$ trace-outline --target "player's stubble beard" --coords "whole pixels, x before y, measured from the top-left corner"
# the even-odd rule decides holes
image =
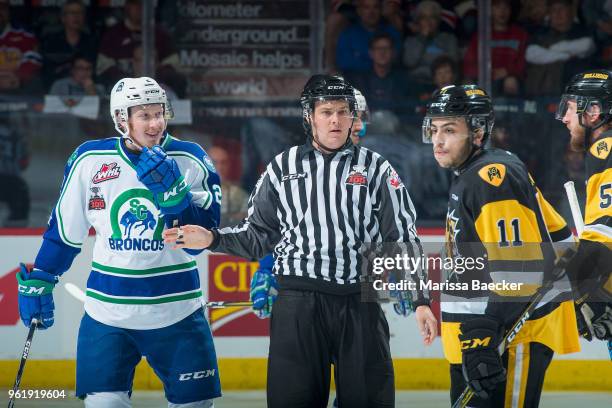
[[[585,152],[585,139],[587,131],[588,130],[579,124],[572,124],[569,129],[570,135],[570,149],[575,152]]]

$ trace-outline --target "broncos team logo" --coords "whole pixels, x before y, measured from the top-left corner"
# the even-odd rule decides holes
[[[164,247],[161,234],[164,227],[164,221],[156,207],[152,193],[147,189],[132,189],[126,191],[117,197],[111,206],[110,215],[110,220],[112,235],[108,240],[109,246],[112,250],[119,251],[161,251]]]
[[[148,230],[154,231],[157,222],[152,213],[145,206],[141,205],[138,199],[133,199],[130,203],[131,207],[130,210],[126,211],[121,218],[120,223],[124,228],[124,232],[123,235],[130,239],[132,232],[137,232],[140,237]]]

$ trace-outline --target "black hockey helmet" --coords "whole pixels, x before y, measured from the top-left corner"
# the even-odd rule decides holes
[[[431,120],[436,117],[465,117],[471,133],[479,129],[483,129],[484,133],[483,140],[483,146],[492,130],[494,123],[494,115],[492,101],[488,94],[481,88],[476,85],[450,85],[436,91],[428,105],[422,128],[422,137],[424,143],[432,143]]]
[[[354,113],[356,109],[356,101],[353,87],[349,84],[341,76],[333,76],[322,74],[312,75],[306,84],[301,95],[300,102],[303,110],[304,128],[307,134],[311,135],[311,129],[309,119],[313,112],[317,101],[340,100],[345,100],[348,102],[350,111]]]
[[[354,88],[349,84],[340,76],[333,76],[322,74],[316,74],[311,77],[306,84],[301,95],[300,101],[303,111],[303,126],[307,136],[310,138],[314,138],[317,143],[326,150],[330,152],[336,152],[344,149],[352,144],[350,139],[351,129],[348,132],[346,141],[343,146],[337,149],[331,149],[321,143],[313,134],[310,122],[317,101],[343,100],[347,101],[351,115],[355,116],[357,107]]]
[[[558,107],[556,114],[556,119],[563,120],[568,108],[568,102],[573,101],[577,103],[576,112],[579,118],[579,122],[581,126],[586,127],[583,122],[583,114],[598,106],[602,119],[589,128],[593,130],[612,120],[612,71],[606,70],[591,70],[576,75],[572,78],[566,87]]]

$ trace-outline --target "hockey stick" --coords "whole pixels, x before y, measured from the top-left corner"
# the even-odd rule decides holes
[[[551,273],[551,278],[544,285],[540,287],[530,300],[529,304],[527,305],[518,319],[512,327],[506,334],[498,347],[499,354],[502,354],[524,326],[525,322],[528,320],[535,309],[544,296],[553,286],[555,282],[563,276],[566,267],[575,254],[575,250],[569,248],[556,262]],[[465,408],[475,393],[468,385],[452,406],[452,408]]]
[[[218,308],[239,307],[250,307],[254,304],[253,303],[249,301],[238,302],[220,301],[213,301],[209,302],[204,302],[203,305],[206,308]]]
[[[583,218],[577,197],[573,182],[568,180],[564,185],[570,206],[571,212],[577,232],[579,238],[584,230],[584,223]],[[612,340],[609,340],[607,345],[611,361],[612,359]]]
[[[584,223],[576,193],[573,181],[567,181],[564,185],[568,199],[573,220],[577,231],[577,232],[579,238],[584,229]]]
[[[15,395],[18,391],[25,366],[29,353],[33,337],[38,323],[37,319],[33,318],[29,327],[29,330],[24,347],[20,363],[16,377],[12,391],[14,391],[10,399],[8,404],[8,408],[13,408],[16,396]]]
[[[536,292],[518,320],[507,333],[499,346],[499,352],[502,354],[521,329],[531,314],[548,290],[552,288],[555,281],[561,277],[567,265],[576,252],[572,249],[568,249],[555,264],[552,273],[552,278]],[[564,184],[575,226],[579,236],[583,232],[584,225],[573,181],[569,181]],[[468,385],[452,406],[452,408],[465,408],[475,393]]]
[[[219,301],[213,301],[209,302],[203,302],[203,308],[218,308],[241,307],[248,307],[252,306],[252,302],[247,301],[243,302]],[[79,287],[72,283],[69,282],[64,285],[65,290],[72,296],[81,302],[85,302],[86,294]]]

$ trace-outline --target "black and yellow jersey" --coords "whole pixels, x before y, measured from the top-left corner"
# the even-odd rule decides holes
[[[446,275],[446,281],[455,284],[442,287],[441,309],[442,313],[442,338],[445,355],[450,363],[461,364],[461,351],[458,337],[460,323],[477,315],[486,314],[494,317],[508,328],[515,322],[530,298],[542,284],[555,261],[554,241],[572,241],[571,233],[563,219],[538,191],[525,166],[515,155],[502,149],[481,150],[457,171],[451,187],[446,224],[446,256],[456,259],[484,259],[484,262],[473,261],[473,268],[455,268]],[[570,284],[566,279],[557,283],[540,303],[513,343],[537,341],[562,354],[579,351],[579,346]],[[494,284],[483,288],[482,283]],[[474,281],[480,285],[475,288]]]
[[[587,151],[585,160],[586,174],[586,201],[584,219],[584,229],[580,236],[580,241],[577,254],[567,269],[575,280],[574,284],[580,294],[580,302],[585,299],[582,295],[593,292],[592,283],[604,289],[603,294],[608,293],[601,299],[609,299],[612,295],[612,154],[612,131],[608,130],[602,133],[591,145]]]
[[[585,161],[586,171],[586,199],[585,214],[584,218],[585,224],[584,230],[580,237],[581,240],[585,240],[610,244],[612,241],[612,131],[603,132],[592,144],[587,152]]]

